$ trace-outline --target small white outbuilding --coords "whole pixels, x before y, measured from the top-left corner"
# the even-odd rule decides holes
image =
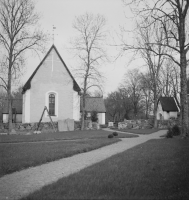
[[[159,120],[167,120],[171,118],[171,117],[176,118],[177,118],[179,110],[175,100],[173,97],[160,97],[158,101],[157,118]]]

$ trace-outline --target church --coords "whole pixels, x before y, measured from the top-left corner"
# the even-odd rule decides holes
[[[43,111],[46,105],[49,113],[45,111],[42,122],[49,122],[49,114],[53,121],[63,120],[68,118],[73,119],[77,121],[80,119],[80,92],[81,90],[74,78],[67,67],[54,44],[53,44],[45,56],[36,69],[24,85],[22,93],[23,93],[22,114],[22,123],[29,123],[38,122],[41,117]]]

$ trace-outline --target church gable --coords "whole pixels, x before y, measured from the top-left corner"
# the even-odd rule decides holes
[[[52,49],[40,67],[31,81],[31,88],[34,84],[35,86],[39,85],[38,86],[42,84],[58,84],[64,86],[71,85],[69,86],[73,87],[73,83],[72,78],[66,69],[65,65],[61,61],[59,57],[54,49]]]
[[[22,120],[24,123],[28,122],[35,122],[39,121],[40,117],[45,106],[46,106],[49,111],[49,113],[53,120],[54,121],[66,119],[68,118],[78,120],[79,118],[79,103],[75,106],[77,100],[79,102],[80,97],[79,95],[80,89],[78,85],[58,52],[54,44],[47,53],[46,55],[34,72],[23,87],[23,113]],[[50,120],[46,111],[43,118],[44,122]]]
[[[32,83],[34,83],[38,82],[44,84],[52,82],[55,84],[62,84],[67,85],[65,84],[70,84],[70,81],[73,81],[73,89],[77,92],[81,91],[80,90],[80,88],[78,85],[70,72],[67,67],[54,45],[52,45],[52,46],[44,58],[31,76],[26,83],[23,88],[23,93],[24,93],[29,89],[31,88]]]

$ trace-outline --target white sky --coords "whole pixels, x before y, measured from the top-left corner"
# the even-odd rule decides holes
[[[120,26],[125,26],[126,29],[133,29],[133,23],[131,18],[126,18],[130,16],[130,10],[124,6],[122,0],[36,0],[36,11],[41,14],[40,24],[42,29],[52,35],[52,30],[53,24],[56,28],[55,33],[55,39],[54,43],[67,66],[74,75],[73,71],[72,69],[76,67],[77,64],[67,48],[70,46],[70,39],[74,36],[75,32],[72,26],[75,17],[83,14],[87,12],[95,14],[101,14],[106,18],[107,22],[108,38],[109,36],[108,44],[113,44],[113,37],[118,42],[119,42],[117,34],[120,34]],[[128,55],[124,55],[123,57],[116,60],[116,61],[105,64],[102,67],[102,74],[106,77],[103,90],[105,95],[111,92],[116,90],[120,83],[123,78],[124,73],[128,70],[127,65],[130,59]],[[35,57],[27,56],[27,65],[26,72],[23,79],[24,84],[27,79],[28,79],[43,58],[44,56],[43,54],[40,58],[36,56]],[[118,53],[117,47],[107,46],[108,52],[112,62]],[[136,67],[137,63],[135,61],[135,66],[133,64],[128,68]],[[48,50],[52,44],[52,40],[48,46]]]

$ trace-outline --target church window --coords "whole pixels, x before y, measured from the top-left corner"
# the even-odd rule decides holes
[[[54,94],[50,94],[49,97],[49,114],[50,116],[54,116],[55,114],[55,95]]]

